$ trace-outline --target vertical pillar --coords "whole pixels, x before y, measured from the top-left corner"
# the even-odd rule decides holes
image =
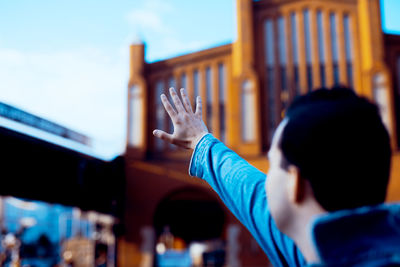
[[[254,37],[253,33],[254,29],[253,24],[253,0],[237,0],[237,14],[238,36],[233,45],[232,59],[233,80],[235,81],[233,90],[237,93],[239,101],[236,109],[240,112],[242,107],[241,106],[243,101],[241,99],[243,90],[242,85],[249,80],[253,86],[253,91],[255,96],[253,105],[249,108],[255,109],[250,113],[255,114],[253,118],[254,122],[252,131],[254,131],[256,136],[255,140],[250,142],[244,142],[242,137],[239,152],[249,155],[256,155],[260,153],[261,149],[260,134],[259,135],[260,125],[259,88],[259,81],[256,73],[254,69]],[[243,121],[240,121],[240,127],[244,128]],[[235,112],[226,112],[231,114]]]
[[[128,86],[128,118],[127,137],[126,141],[127,147],[127,153],[130,154],[142,155],[147,148],[147,129],[148,127],[146,118],[147,116],[148,97],[147,92],[147,83],[144,78],[145,50],[144,44],[140,43],[138,44],[134,44],[130,46],[130,74]],[[129,153],[134,150],[137,152],[141,151],[143,153]]]
[[[381,24],[380,9],[380,5],[379,0],[359,0],[358,5],[359,30],[360,34],[360,47],[362,55],[361,60],[362,92],[363,94],[376,102],[380,108],[382,118],[390,134],[393,147],[396,147],[394,112],[394,103],[393,90],[391,90],[390,72],[384,61],[384,51],[383,36]]]

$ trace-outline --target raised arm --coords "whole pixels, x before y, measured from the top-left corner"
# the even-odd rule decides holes
[[[300,266],[304,261],[294,244],[292,240],[283,235],[276,227],[269,213],[264,185],[267,176],[255,168],[210,134],[202,119],[201,100],[198,96],[196,100],[196,112],[193,111],[185,90],[181,89],[182,102],[173,88],[169,89],[175,109],[165,95],[161,95],[162,102],[174,125],[173,133],[169,134],[159,129],[153,131],[154,135],[166,141],[186,149],[194,149],[189,172],[193,176],[205,179],[217,193],[225,204],[231,211],[249,230],[269,257],[274,266]]]

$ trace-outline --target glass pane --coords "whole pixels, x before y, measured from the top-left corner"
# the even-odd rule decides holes
[[[275,61],[274,44],[274,37],[273,26],[273,22],[271,19],[267,19],[265,23],[265,34],[266,54],[266,64],[269,66],[274,65]]]
[[[293,60],[295,65],[297,65],[299,63],[298,58],[298,50],[297,52],[298,47],[297,30],[297,17],[295,13],[292,13],[291,16],[291,28],[292,34],[291,35],[292,42],[292,46]]]
[[[164,91],[164,85],[162,81],[158,81],[156,84],[156,96],[155,94],[156,100],[156,128],[159,129],[164,130],[165,124],[165,113],[164,108],[161,101],[160,96]],[[164,141],[158,138],[155,138],[155,148],[159,150],[163,148],[164,142]]]
[[[168,86],[169,88],[172,87],[176,89],[178,89],[176,87],[176,83],[174,78],[171,77],[168,81]]]
[[[185,88],[187,90],[186,86],[187,87],[186,81],[187,81],[186,75],[184,72],[181,76],[181,88]]]
[[[200,86],[199,71],[195,69],[193,79],[194,83],[193,88],[194,88],[194,92],[193,97],[194,97],[193,102],[196,103],[196,97],[200,95],[200,94],[199,90]]]
[[[343,19],[344,32],[345,42],[346,60],[347,61],[351,61],[353,60],[352,45],[352,38],[350,30],[350,19],[349,15],[345,15]]]
[[[138,86],[134,86],[129,90],[131,90],[130,97],[130,132],[129,141],[130,145],[138,147],[141,144],[142,136],[143,119],[142,114],[142,102],[140,98],[140,89]]]
[[[300,85],[299,74],[299,70],[298,65],[295,65],[294,67],[294,71],[295,87],[295,91],[297,95],[300,95],[301,94]]]
[[[330,15],[330,30],[332,46],[332,59],[334,63],[337,62],[338,62],[338,48],[337,31],[336,14],[332,13]]]
[[[311,39],[310,20],[310,13],[308,9],[307,9],[305,10],[304,11],[304,28],[305,38],[306,56],[306,62],[307,64],[311,64],[312,60],[312,57],[311,52],[312,54],[311,47]]]
[[[354,88],[353,71],[353,67],[351,62],[348,62],[346,65],[347,69],[348,85],[353,88]]]
[[[219,124],[220,130],[220,138],[223,142],[224,141],[226,140],[226,136],[225,113],[225,105],[226,77],[225,68],[224,64],[219,64],[218,67],[218,75],[219,105],[219,111],[220,119],[219,117],[220,126]]]
[[[400,95],[400,56],[398,57],[397,58],[397,64],[396,68],[397,66],[396,73],[397,77],[396,78],[398,82],[397,83],[398,87],[397,90],[397,94]],[[400,134],[400,130],[399,128],[399,132]]]
[[[253,142],[255,139],[255,116],[254,111],[255,113],[254,107],[255,99],[254,92],[252,86],[253,86],[250,81],[246,81],[242,84],[241,107],[242,107],[241,112],[241,131],[242,137],[244,142]]]
[[[172,87],[176,89],[177,90],[179,89],[177,88],[176,87],[176,82],[174,78],[172,77],[170,77],[168,81],[168,86],[169,88]],[[169,132],[173,132],[173,124],[171,119],[168,119],[168,130]],[[169,146],[172,148],[176,148],[176,146],[171,144]]]
[[[352,87],[354,87],[353,80],[353,76],[352,63],[353,59],[352,46],[352,38],[350,30],[350,17],[346,14],[343,19],[344,30],[345,46],[346,59],[347,65],[346,63],[347,69],[348,85]]]
[[[334,84],[337,85],[339,84],[339,67],[338,63],[334,63],[333,65],[334,77]]]
[[[325,66],[324,64],[320,64],[320,73],[321,85],[322,87],[326,87],[326,79],[325,70]]]
[[[287,47],[286,42],[286,35],[285,20],[283,17],[279,17],[278,20],[278,29],[279,47],[279,60],[281,65],[286,65],[287,63],[287,58],[286,51]]]
[[[317,22],[318,40],[318,46],[319,56],[320,62],[325,63],[325,54],[324,39],[323,22],[322,13],[323,12],[319,11],[317,13]]]
[[[310,92],[313,88],[313,83],[312,78],[313,80],[312,72],[312,68],[311,64],[308,64],[307,67],[307,81],[308,91]]]
[[[269,114],[268,118],[268,122],[267,125],[269,125],[270,130],[275,128],[275,117],[276,113],[275,100],[275,92],[274,87],[275,89],[275,83],[274,68],[272,67],[268,67],[267,70],[268,87],[267,92],[267,114]]]
[[[287,76],[286,69],[283,65],[280,70],[281,78],[281,82],[282,90],[281,95],[282,107],[282,111],[286,110],[286,109],[288,105],[289,96],[289,92],[287,82]]]
[[[275,116],[276,112],[275,107],[275,87],[276,83],[275,78],[275,63],[274,42],[275,44],[274,35],[274,30],[273,21],[269,18],[265,23],[265,34],[266,40],[265,44],[266,44],[266,65],[267,71],[266,70],[267,82],[267,89],[266,98],[267,96],[266,103],[267,103],[266,107],[266,111],[269,115],[266,123],[267,125],[275,127]]]
[[[318,49],[320,65],[319,64],[320,72],[320,76],[321,86],[324,87],[326,86],[325,61],[326,62],[324,38],[323,21],[323,15],[321,11],[317,11],[317,21],[318,41]]]
[[[207,112],[206,117],[207,115],[206,122],[207,126],[210,132],[212,131],[212,94],[213,96],[212,89],[212,72],[210,67],[207,67],[206,70],[206,94],[207,98],[205,102],[206,102]]]

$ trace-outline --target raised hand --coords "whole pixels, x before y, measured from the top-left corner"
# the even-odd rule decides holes
[[[197,143],[204,135],[208,133],[208,129],[202,119],[202,104],[200,96],[197,96],[196,101],[196,111],[194,112],[184,88],[180,90],[182,102],[174,88],[170,88],[169,92],[175,107],[174,109],[168,99],[163,93],[160,97],[164,107],[172,120],[174,128],[173,134],[169,134],[159,129],[154,130],[153,133],[156,137],[183,148],[190,149],[194,149]]]

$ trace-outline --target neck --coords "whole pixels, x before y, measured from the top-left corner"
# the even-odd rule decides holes
[[[294,220],[294,224],[288,232],[288,236],[290,236],[294,241],[299,248],[308,263],[316,263],[321,262],[317,254],[314,243],[312,240],[311,230],[311,226],[316,216],[326,212],[318,205],[311,204],[305,209],[299,207],[297,219],[299,219]]]

